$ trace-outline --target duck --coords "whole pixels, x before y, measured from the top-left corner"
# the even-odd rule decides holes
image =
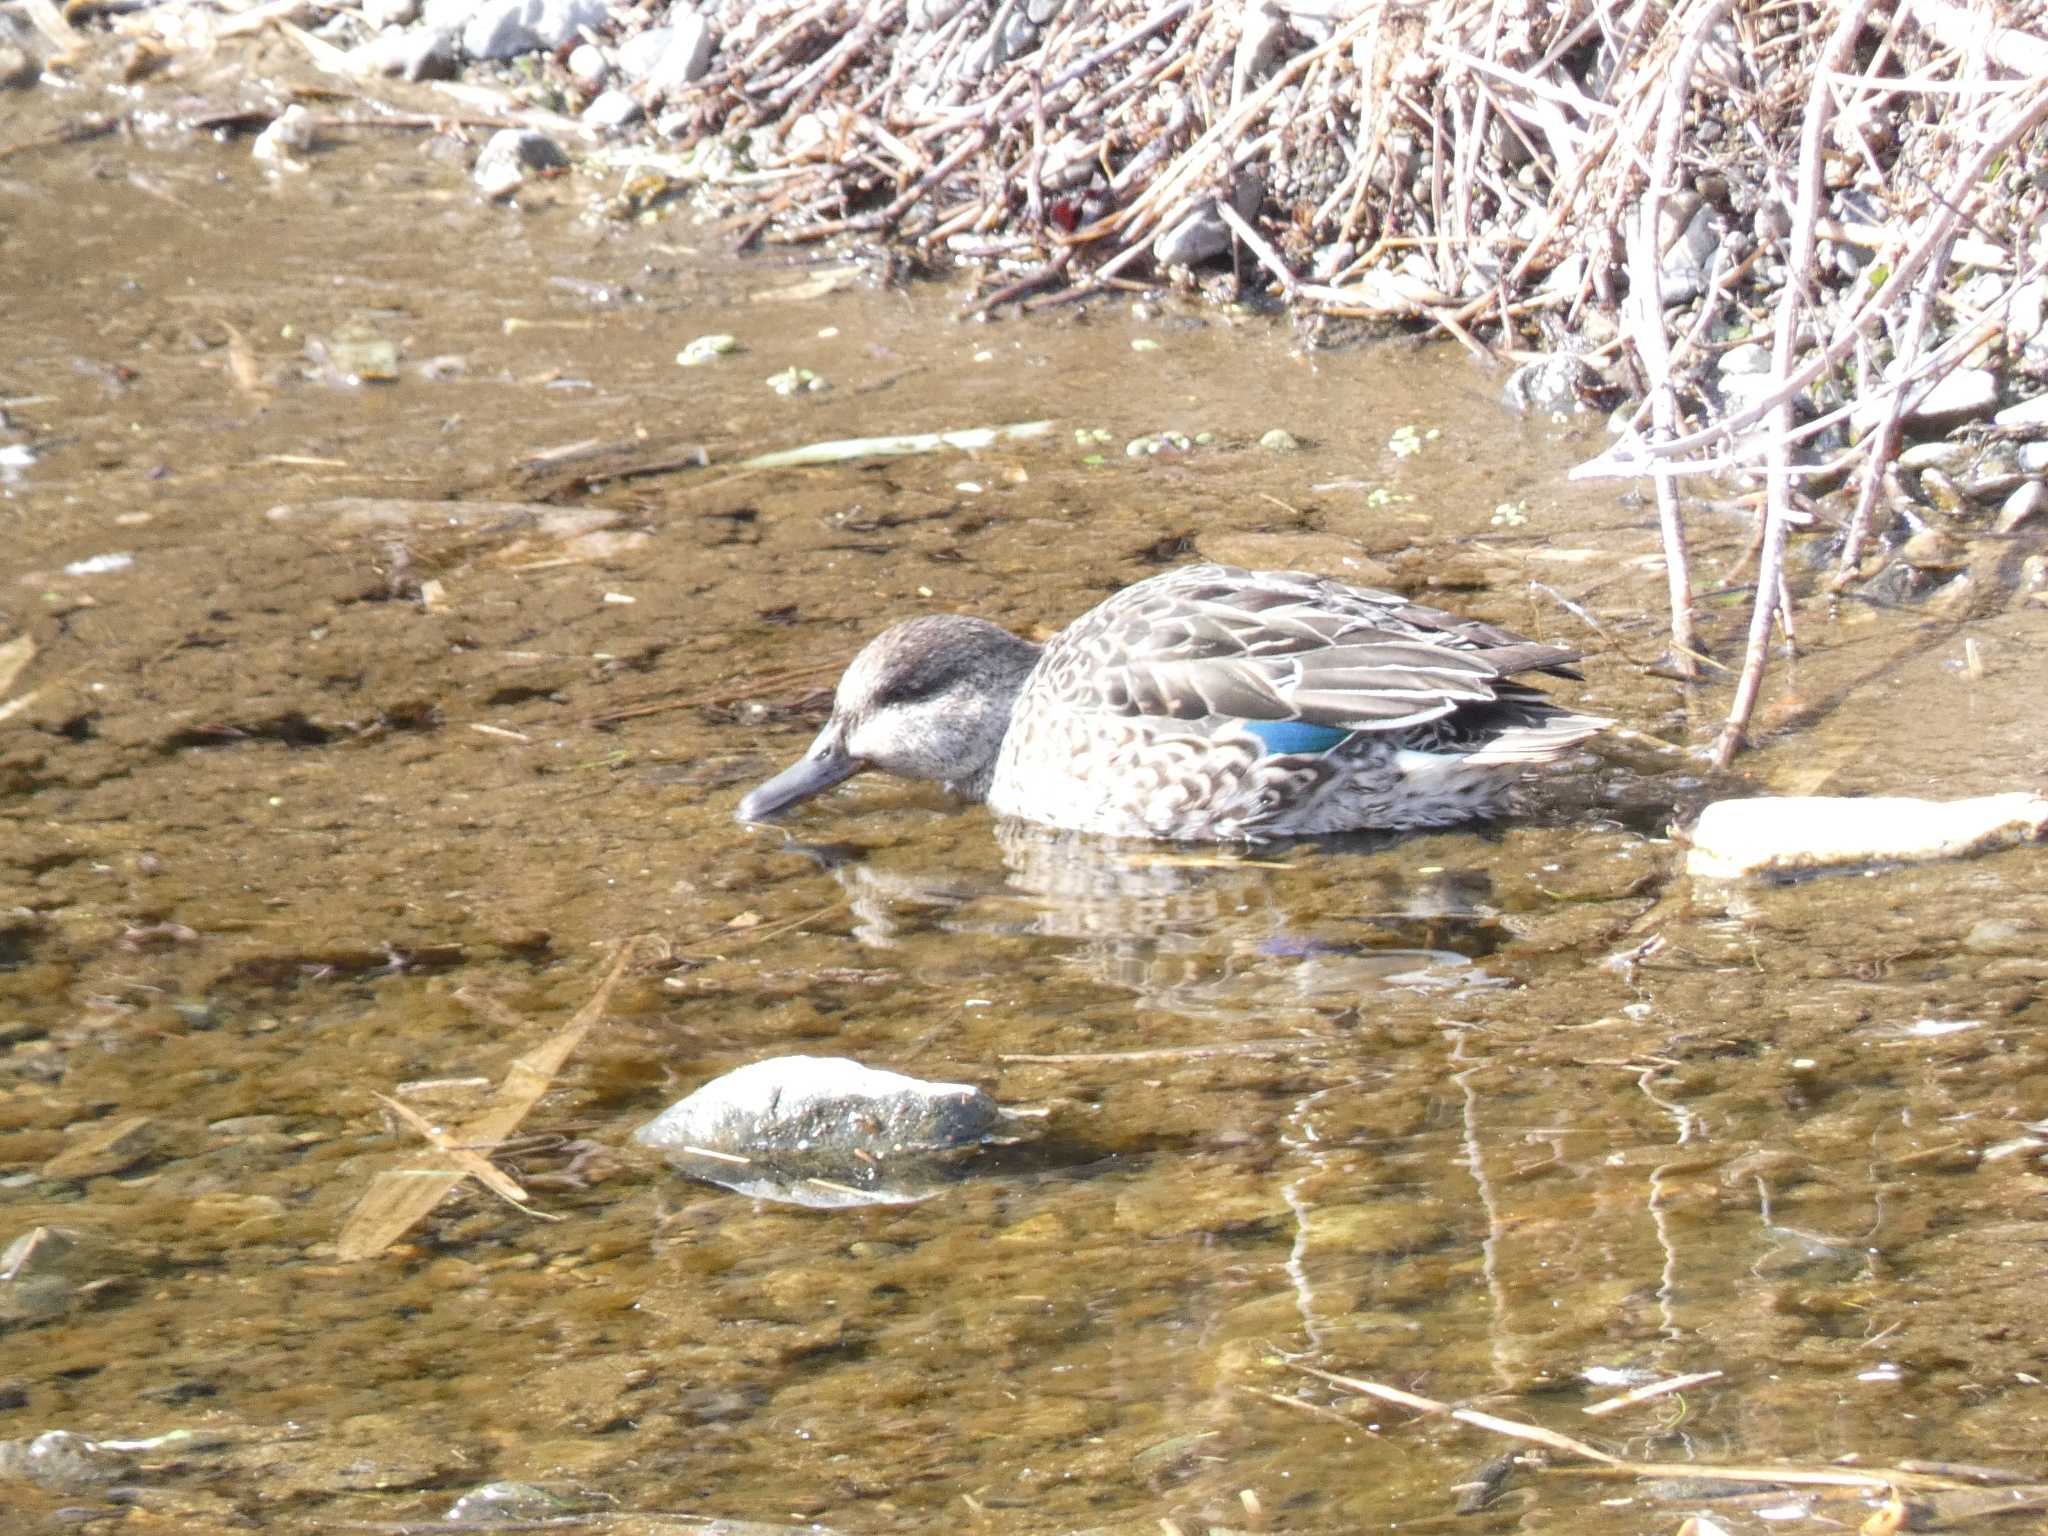
[[[1499,816],[1526,768],[1555,762],[1615,722],[1565,708],[1520,678],[1529,673],[1577,679],[1581,653],[1384,592],[1314,574],[1202,564],[1169,569],[1119,590],[1040,646],[984,619],[961,615],[918,616],[885,629],[856,655],[837,685],[830,715],[801,759],[743,796],[735,812],[742,822],[765,821],[867,770],[937,783],[1001,816],[1104,836],[1186,842],[1243,842],[1359,831],[1403,832]]]

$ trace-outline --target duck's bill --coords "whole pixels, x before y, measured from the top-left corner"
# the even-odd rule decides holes
[[[735,813],[739,821],[761,821],[840,783],[860,772],[867,765],[849,755],[838,741],[819,738],[803,758],[744,796]]]

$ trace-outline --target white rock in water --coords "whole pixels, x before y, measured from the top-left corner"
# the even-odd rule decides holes
[[[906,1149],[969,1145],[989,1137],[1002,1115],[991,1096],[972,1085],[923,1081],[847,1059],[795,1055],[752,1062],[706,1084],[635,1131],[631,1140],[648,1147],[690,1149],[743,1156],[778,1151],[878,1157]]]
[[[1837,867],[1954,858],[2039,838],[2048,832],[2048,797],[2028,792],[2014,792],[1953,801],[1935,801],[1903,797],[1765,797],[1717,802],[1704,809],[1693,832],[1686,871],[1695,877],[1732,878],[1761,873],[1796,873]]]

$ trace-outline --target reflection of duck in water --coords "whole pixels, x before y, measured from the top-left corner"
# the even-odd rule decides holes
[[[1106,835],[1211,840],[1438,826],[1498,812],[1521,768],[1557,759],[1611,722],[1560,708],[1512,676],[1532,670],[1570,677],[1576,653],[1386,594],[1306,574],[1203,565],[1170,571],[1130,586],[1090,611],[1041,648],[984,621],[952,615],[915,619],[888,629],[861,652],[840,682],[832,715],[803,758],[741,801],[741,819],[764,818],[869,768],[945,784],[1005,816]]]
[[[1480,867],[1418,876],[1381,848],[1361,846],[1362,857],[1326,858],[1327,848],[1274,846],[1260,856],[1198,855],[1105,840],[1013,822],[998,824],[997,837],[1014,893],[1026,902],[1034,932],[1079,943],[1073,957],[1101,980],[1130,989],[1149,1005],[1191,1015],[1266,1017],[1337,1000],[1347,1005],[1383,987],[1429,992],[1496,983],[1482,961],[1500,940],[1487,874]]]
[[[1192,1016],[1273,1020],[1304,1008],[1348,1007],[1382,989],[1436,992],[1499,984],[1486,959],[1505,937],[1483,858],[1422,872],[1386,839],[1346,839],[1342,858],[1326,844],[1265,843],[1258,851],[1182,849],[1112,840],[1012,820],[997,822],[992,845],[965,822],[951,845],[944,825],[867,848],[789,844],[828,871],[851,909],[853,938],[929,983],[979,991],[997,977],[1080,975],[1134,993],[1144,1004]]]

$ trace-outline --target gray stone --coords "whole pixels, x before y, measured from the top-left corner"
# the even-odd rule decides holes
[[[581,122],[600,129],[617,129],[638,121],[644,116],[644,109],[637,99],[623,90],[614,89],[605,91],[592,100],[581,115]]]
[[[491,0],[479,7],[464,26],[461,37],[464,53],[477,60],[503,60],[540,50],[542,41],[527,20],[527,13],[539,9],[534,0]]]
[[[1179,265],[1191,266],[1220,254],[1230,247],[1233,236],[1214,199],[1204,199],[1175,225],[1157,238],[1153,250],[1155,262],[1162,267]],[[1248,220],[1255,215],[1265,193],[1262,179],[1249,173],[1241,173],[1232,189],[1232,201],[1239,216]]]
[[[531,52],[557,49],[576,39],[583,28],[599,26],[607,18],[603,0],[490,0],[473,13],[463,30],[463,47],[471,57],[483,60],[501,60]]]
[[[300,155],[311,151],[317,143],[316,121],[308,109],[300,103],[287,108],[260,133],[251,145],[251,156],[260,161],[289,165]]]
[[[616,50],[617,67],[626,78],[637,81],[645,78],[654,68],[668,47],[674,31],[668,26],[656,26],[637,33],[620,42]]]
[[[28,1440],[0,1442],[0,1479],[22,1479],[53,1493],[76,1492],[118,1479],[133,1466],[131,1459],[121,1453],[104,1449],[99,1443],[70,1431],[52,1430]]]
[[[529,23],[545,48],[552,51],[575,41],[584,30],[601,28],[610,20],[605,0],[540,0],[538,12]]]
[[[1933,468],[1952,473],[1962,468],[1968,457],[1968,450],[1963,444],[1941,440],[1913,444],[1898,454],[1895,462],[1902,469],[1915,472]]]
[[[1772,365],[1770,349],[1758,342],[1746,342],[1730,349],[1721,356],[1718,369],[1723,376],[1769,374]]]
[[[2009,534],[2030,523],[2038,523],[2048,511],[2048,485],[2039,480],[2029,480],[2007,498],[1994,525],[1994,532],[2001,534]]]
[[[1704,293],[1714,257],[1720,245],[1723,231],[1719,215],[1712,205],[1702,204],[1693,215],[1679,239],[1666,252],[1661,263],[1662,297],[1667,307],[1688,301]]]
[[[633,1142],[657,1149],[674,1148],[746,1156],[777,1151],[876,1157],[907,1150],[970,1144],[990,1137],[1001,1120],[1001,1111],[987,1093],[972,1085],[923,1081],[847,1059],[794,1055],[753,1062],[711,1081],[632,1133]]]
[[[1998,501],[2018,489],[2027,477],[2020,465],[2015,445],[2008,442],[1994,441],[1985,444],[1963,468],[1957,480],[1967,495],[1980,502]]]
[[[453,29],[419,27],[390,29],[349,52],[349,63],[361,74],[404,79],[411,81],[447,79],[454,77],[458,63],[457,33]]]
[[[2020,401],[1998,412],[1993,419],[1999,427],[2013,429],[2037,428],[2048,427],[2048,393],[2042,393]]]
[[[1915,404],[1910,402],[1914,390],[1908,390],[1908,410],[1901,420],[1922,425],[1951,424],[1991,414],[1998,401],[1998,386],[1996,376],[1989,369],[1969,368],[1953,370],[1938,382]],[[1859,399],[1852,411],[1852,424],[1859,435],[1876,429],[1884,420],[1887,403],[1883,395],[1873,394]]]
[[[1005,54],[1010,58],[1018,58],[1037,49],[1042,33],[1041,27],[1033,23],[1023,13],[1013,13],[1005,26],[1003,37]]]
[[[461,29],[480,8],[480,0],[423,0],[419,17],[429,26]]]
[[[408,25],[418,18],[421,0],[361,0],[361,11],[365,23],[380,30],[386,27]]]
[[[1153,250],[1155,261],[1162,266],[1192,266],[1220,254],[1229,248],[1232,236],[1213,199],[1203,201],[1171,228],[1157,237]]]
[[[1582,357],[1567,353],[1557,353],[1519,367],[1509,377],[1503,389],[1504,402],[1522,411],[1547,414],[1581,409],[1581,391],[1593,383],[1592,370]]]
[[[1024,13],[1032,24],[1042,27],[1051,21],[1061,10],[1065,0],[1025,0]]]
[[[40,66],[24,49],[10,45],[0,45],[0,89],[16,89],[29,87],[38,81],[41,73]]]
[[[689,13],[675,21],[667,44],[645,77],[645,83],[653,91],[672,93],[699,79],[708,72],[716,41],[709,22],[700,15]]]
[[[559,145],[545,135],[533,130],[504,129],[493,135],[480,153],[472,174],[472,180],[491,197],[500,196],[516,187],[531,173],[566,166],[569,159]]]

